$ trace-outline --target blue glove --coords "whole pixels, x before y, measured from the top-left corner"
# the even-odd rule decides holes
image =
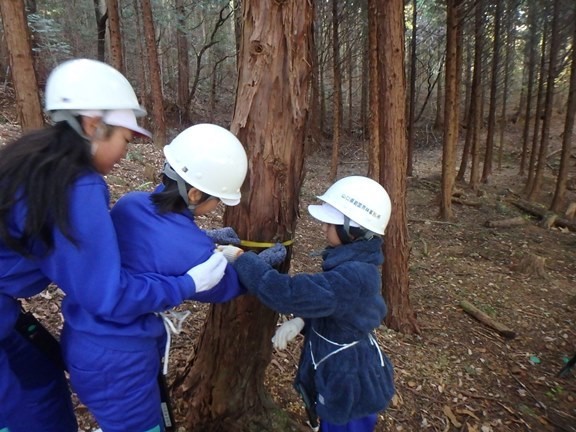
[[[223,245],[231,244],[236,245],[240,245],[240,240],[233,228],[229,227],[225,227],[219,229],[205,230],[205,234],[212,239],[215,243]]]
[[[272,266],[278,265],[284,261],[286,257],[287,251],[285,247],[280,243],[276,243],[275,245],[264,250],[258,254],[258,257],[268,264]]]

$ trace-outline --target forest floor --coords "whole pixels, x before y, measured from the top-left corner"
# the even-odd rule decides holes
[[[407,207],[410,249],[410,298],[421,330],[420,334],[403,334],[381,327],[376,333],[382,347],[395,365],[396,395],[390,407],[379,415],[377,431],[434,431],[495,432],[518,431],[576,431],[576,367],[564,378],[556,377],[559,370],[576,352],[576,233],[563,229],[541,227],[538,220],[526,214],[509,202],[521,196],[525,180],[517,175],[518,152],[505,152],[502,169],[495,167],[489,183],[481,185],[481,193],[473,193],[464,185],[459,185],[461,204],[454,203],[454,221],[438,221],[441,147],[429,137],[419,144],[415,154],[414,175],[408,179]],[[306,159],[306,178],[301,195],[301,217],[298,223],[291,272],[317,272],[320,266],[319,258],[309,253],[325,247],[319,224],[308,215],[306,207],[329,186],[327,149]],[[150,144],[136,143],[131,145],[127,158],[107,177],[114,200],[131,189],[149,190],[155,183],[162,161],[161,151]],[[304,424],[305,418],[301,403],[291,385],[299,356],[301,340],[297,339],[285,351],[275,352],[267,373],[266,385],[277,404]],[[185,306],[195,313],[185,322],[183,334],[174,337],[170,359],[170,382],[185,364],[203,322],[206,306],[192,303]],[[41,320],[56,332],[62,323],[59,308],[60,292],[52,288],[26,302]],[[363,152],[350,144],[345,144],[338,176],[366,173],[366,158]],[[516,338],[507,339],[465,313],[459,304],[467,300],[487,315],[515,332]],[[10,115],[0,116],[0,143],[19,133]],[[485,222],[512,218],[521,215],[526,221],[525,225],[503,228],[487,228]],[[554,186],[553,172],[548,169],[539,201],[546,205],[550,204]],[[77,402],[77,412],[82,431],[96,427],[85,407]],[[218,215],[200,219],[199,224],[206,228],[218,226],[220,221]],[[512,129],[505,134],[508,145],[520,142],[520,130]],[[558,166],[557,156],[549,160],[550,167]],[[576,201],[576,193],[572,190],[568,193],[571,201]],[[177,417],[183,415],[177,402]],[[572,178],[576,170],[571,159]],[[552,150],[559,147],[559,142],[553,142]]]

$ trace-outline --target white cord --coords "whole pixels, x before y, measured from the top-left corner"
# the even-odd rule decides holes
[[[166,375],[168,371],[169,355],[171,343],[171,335],[173,334],[177,335],[181,333],[183,324],[185,320],[191,313],[190,311],[185,311],[181,312],[175,311],[165,311],[157,314],[162,318],[166,332],[167,336],[164,355],[163,374]]]

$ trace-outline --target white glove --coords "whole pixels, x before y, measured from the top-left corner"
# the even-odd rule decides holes
[[[277,328],[275,334],[272,339],[272,342],[275,349],[282,350],[287,347],[287,343],[293,340],[301,331],[304,327],[304,322],[302,318],[297,317],[283,323],[280,327]]]
[[[216,249],[216,251],[221,252],[229,263],[231,263],[235,262],[238,257],[244,252],[241,248],[231,245],[219,245]]]
[[[223,277],[227,265],[227,261],[223,254],[218,253],[214,253],[209,259],[187,271],[187,273],[193,280],[195,284],[195,292],[197,293],[205,291],[210,289],[220,282]]]

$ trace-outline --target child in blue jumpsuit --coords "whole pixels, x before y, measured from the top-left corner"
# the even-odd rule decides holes
[[[373,332],[382,322],[387,311],[381,292],[381,279],[379,268],[383,262],[382,241],[379,236],[383,235],[390,216],[391,206],[388,194],[379,184],[366,177],[354,176],[344,178],[333,184],[320,198],[325,204],[309,206],[310,214],[322,222],[328,245],[323,254],[322,273],[290,275],[280,273],[264,262],[253,252],[244,253],[237,258],[235,267],[243,285],[269,307],[283,314],[294,314],[299,317],[288,321],[278,328],[272,342],[278,348],[282,348],[303,329],[305,336],[295,384],[299,392],[306,394],[312,409],[320,419],[320,430],[324,432],[370,432],[374,430],[377,412],[387,407],[394,393],[393,370],[391,363],[378,346]]]
[[[123,267],[134,274],[152,271],[167,275],[177,275],[210,257],[216,248],[213,238],[195,224],[195,217],[212,212],[221,201],[227,205],[239,204],[241,186],[247,172],[247,159],[243,146],[232,133],[216,125],[201,124],[190,127],[178,135],[164,150],[166,157],[162,184],[153,192],[132,192],[121,197],[111,210],[111,216],[116,229]],[[165,330],[162,317],[149,313],[115,324],[125,333],[131,333],[129,338],[115,338],[118,342],[116,347],[111,340],[105,343],[80,336],[69,346],[67,354],[70,367],[80,369],[72,382],[81,399],[90,407],[103,431],[121,431],[120,423],[133,411],[141,418],[149,411],[151,415],[160,416],[160,395],[157,383],[161,355],[164,351]],[[209,303],[226,302],[246,292],[240,285],[234,268],[228,265],[221,281],[212,289],[193,296],[188,299]],[[105,378],[86,370],[86,355],[92,359],[93,369],[105,372]],[[111,424],[110,419],[117,419],[117,425]],[[128,389],[139,389],[136,394]],[[124,426],[126,431],[137,431]]]
[[[134,133],[149,134],[137,125],[135,116],[146,114],[139,105],[133,90],[125,77],[109,65],[93,60],[77,59],[66,62],[55,69],[48,77],[45,106],[56,124],[41,130],[30,132],[0,150],[0,307],[0,432],[76,432],[77,425],[64,372],[45,353],[14,328],[21,310],[17,299],[35,296],[54,281],[64,292],[62,311],[70,337],[61,336],[64,354],[85,335],[89,338],[95,335],[113,342],[122,353],[134,348],[133,332],[124,332],[124,324],[149,311],[162,311],[215,286],[224,275],[226,261],[221,254],[214,254],[204,263],[171,277],[149,272],[136,274],[121,269],[116,233],[109,212],[109,193],[104,177],[125,154],[127,145]],[[153,430],[158,421],[156,417],[143,427],[127,426],[113,430],[134,431]],[[106,374],[96,368],[92,372],[105,382]],[[71,380],[77,380],[77,370],[70,367]],[[125,394],[140,389],[120,389]],[[146,333],[145,322],[140,331]],[[119,390],[111,386],[110,393]],[[152,339],[141,344],[156,342]]]

